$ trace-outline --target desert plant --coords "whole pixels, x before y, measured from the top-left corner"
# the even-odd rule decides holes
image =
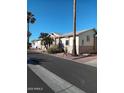
[[[62,47],[61,49],[58,45],[55,45],[51,47],[47,50],[47,52],[52,54],[53,52],[53,54],[56,53],[60,53],[64,51]]]

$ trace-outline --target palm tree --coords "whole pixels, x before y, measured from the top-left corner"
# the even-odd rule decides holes
[[[72,54],[73,56],[77,56],[76,45],[76,0],[74,0],[73,5],[73,28],[74,26],[73,31],[74,29],[73,34],[73,47]]]
[[[41,32],[39,38],[41,38],[41,44],[43,44],[44,45],[47,50],[53,42],[54,40],[54,39],[50,37],[51,36],[47,33],[45,33]]]
[[[27,29],[28,27],[27,34],[27,48],[29,48],[29,37],[31,36],[31,32],[29,30],[29,24],[32,23],[32,24],[35,23],[36,19],[35,19],[33,14],[32,13],[28,11],[27,14]]]

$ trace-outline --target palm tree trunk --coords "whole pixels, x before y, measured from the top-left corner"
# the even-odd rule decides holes
[[[96,49],[97,43],[96,32],[94,35],[94,44],[93,49],[95,54],[97,51],[97,47]]]
[[[73,56],[77,56],[76,45],[76,0],[74,0],[73,5],[73,28],[74,26],[73,31],[74,29],[73,34],[73,47],[72,54]]]
[[[28,26],[27,29],[28,27],[27,34],[27,47],[29,50],[29,21],[27,25]]]

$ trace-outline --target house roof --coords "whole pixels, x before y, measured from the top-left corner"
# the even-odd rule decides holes
[[[49,33],[50,37],[55,38],[62,36],[61,35],[57,33],[54,33],[54,32],[50,34]],[[32,40],[32,42],[36,42],[41,40],[43,38],[39,38],[39,39]]]
[[[73,32],[72,32],[70,33],[69,33],[61,35],[57,33],[53,33],[49,34],[52,35],[50,36],[55,38],[64,37],[69,37],[73,36]],[[76,32],[76,36],[77,36],[83,33],[90,31],[95,31],[93,32],[97,33],[97,30],[93,28],[92,29],[88,29],[82,30],[78,32]],[[35,42],[40,40],[42,38],[40,38],[36,40],[32,40],[32,42]],[[97,38],[97,35],[96,36]]]
[[[49,35],[53,38],[60,37],[61,35],[56,33],[52,33]]]
[[[94,29],[88,29],[82,30],[76,33],[76,37],[77,36],[83,33],[90,31],[95,31],[97,34],[96,29],[92,28]],[[59,36],[62,37],[69,37],[73,36],[73,32],[69,33]]]
[[[40,40],[41,39],[36,39],[38,40],[33,40],[30,42],[36,42]]]

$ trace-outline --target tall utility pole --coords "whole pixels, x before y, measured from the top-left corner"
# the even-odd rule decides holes
[[[72,54],[73,56],[77,56],[76,45],[76,0],[74,0],[73,5],[73,47]]]

